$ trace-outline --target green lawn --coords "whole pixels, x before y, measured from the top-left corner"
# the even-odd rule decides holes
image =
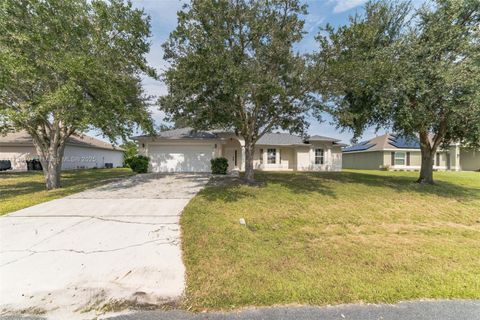
[[[236,182],[212,184],[197,195],[185,209],[181,219],[183,238],[184,259],[187,269],[187,295],[184,306],[193,310],[210,309],[227,309],[245,306],[299,303],[317,305],[356,302],[392,302],[402,300],[424,298],[480,298],[480,173],[435,172],[438,185],[424,186],[413,183],[418,172],[346,171],[340,173],[258,173],[256,178],[263,183],[258,186],[247,186]],[[246,219],[247,227],[238,224],[241,217]]]
[[[8,173],[4,172],[0,173],[0,215],[1,215],[27,207],[40,203],[62,197],[94,187],[101,185],[115,178],[125,177],[133,174],[130,169],[117,168],[113,169],[100,169],[78,170],[66,171],[62,172],[62,182],[63,188],[51,191],[46,191],[42,172],[28,172]]]

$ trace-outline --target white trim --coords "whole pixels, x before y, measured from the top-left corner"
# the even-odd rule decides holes
[[[402,148],[394,149],[390,148],[386,149],[387,148],[383,149],[370,150],[352,151],[342,151],[343,154],[363,153],[370,152],[384,152],[382,151],[389,152],[421,152],[421,150],[419,149],[410,149]],[[436,151],[439,152],[448,152],[449,150],[444,149],[440,149]]]
[[[411,166],[403,165],[395,165],[393,166],[388,166],[391,170],[394,169],[403,169],[416,170],[420,170],[421,168],[421,166],[415,166],[409,165]],[[445,166],[433,166],[433,169],[436,170],[447,170],[449,169]]]

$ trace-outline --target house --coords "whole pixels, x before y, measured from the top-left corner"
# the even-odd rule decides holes
[[[406,138],[399,135],[387,134],[344,148],[343,147],[342,164],[343,168],[356,169],[388,169],[419,170],[421,166],[421,158],[420,145],[417,138]],[[459,144],[451,144],[447,149],[439,149],[434,158],[434,169],[438,170],[469,171],[475,171],[480,169],[480,151],[469,150],[463,147]]]
[[[211,172],[210,159],[217,157],[224,157],[228,159],[228,171],[245,171],[245,140],[231,132],[211,131],[195,131],[190,128],[184,128],[160,132],[157,136],[139,136],[134,138],[138,143],[140,153],[150,158],[150,171],[155,172]],[[255,170],[274,171],[341,171],[342,155],[341,149],[342,145],[337,139],[316,135],[311,137],[306,141],[299,136],[283,133],[267,133],[257,141],[254,151],[254,166]]]
[[[115,167],[123,165],[123,150],[110,144],[86,135],[73,135],[67,140],[62,165],[62,170],[75,169],[91,168],[95,167],[100,168],[111,166]],[[24,131],[17,132],[11,132],[5,135],[0,135],[0,160],[10,160],[12,169],[21,171],[29,169],[26,161],[35,160],[39,158],[30,135]]]

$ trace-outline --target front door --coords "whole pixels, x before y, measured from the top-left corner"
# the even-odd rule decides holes
[[[225,157],[228,161],[228,170],[230,171],[234,170],[238,170],[238,149],[234,148],[226,148],[225,151]]]

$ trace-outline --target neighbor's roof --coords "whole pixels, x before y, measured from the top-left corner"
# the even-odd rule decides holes
[[[168,139],[216,139],[221,138],[216,134],[224,131],[196,131],[191,128],[182,128],[180,129],[176,129],[160,132],[153,138]],[[302,137],[286,133],[266,133],[255,143],[258,145],[302,145],[308,143]],[[306,140],[309,141],[327,141],[335,143],[341,140],[323,136],[315,135]],[[148,135],[138,136],[132,138],[135,140],[152,137]]]
[[[390,134],[386,134],[366,141],[361,142],[357,144],[344,148],[342,152],[349,152],[372,151],[377,151],[397,149],[420,149],[420,145],[417,137],[406,137],[399,135]]]
[[[120,151],[124,151],[119,147],[114,147],[113,145],[95,138],[82,134],[78,135],[72,135],[67,141],[67,145],[76,146],[87,147]],[[25,131],[18,131],[16,132],[11,132],[4,135],[0,135],[0,145],[33,145],[33,140],[29,134]]]

